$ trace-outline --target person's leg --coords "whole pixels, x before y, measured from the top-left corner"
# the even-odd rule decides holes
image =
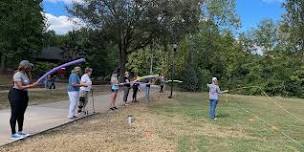
[[[212,119],[212,100],[210,98],[209,103],[209,118]]]
[[[51,84],[52,83],[48,82],[48,89],[51,89]]]
[[[164,86],[162,85],[159,87],[161,88],[160,91],[162,94]]]
[[[11,114],[10,121],[11,133],[14,134],[16,133],[16,123],[18,115],[18,110],[16,105],[12,104],[11,105]]]
[[[129,92],[129,88],[128,87],[124,87],[124,93],[123,100],[126,104],[127,102]]]
[[[84,105],[83,105],[85,109],[86,105],[87,107],[88,101],[89,92],[85,92],[85,97],[84,95],[85,100],[84,101]]]
[[[18,125],[18,132],[22,132],[23,130],[24,119],[24,115],[26,111],[28,104],[29,98],[27,92],[26,92],[21,96],[23,96],[23,100],[20,105],[21,106],[20,113],[17,119]]]
[[[118,92],[116,91],[114,92],[113,101],[113,108],[116,109],[117,109],[116,104],[116,100]]]
[[[18,94],[16,93],[12,90],[10,90],[8,98],[9,98],[9,100],[11,108],[11,112],[10,123],[11,131],[12,135],[16,133],[16,123],[18,116],[18,109],[19,111],[18,107],[19,108],[17,104],[18,102]]]
[[[215,119],[215,112],[216,104],[216,100],[212,100],[212,102],[211,106],[212,110],[210,111],[212,111],[211,115],[211,119]]]
[[[216,111],[218,103],[218,100],[213,101],[215,102],[214,105],[214,118],[216,118]]]
[[[132,102],[135,102],[135,95],[136,89],[133,88],[133,89]]]
[[[78,113],[81,113],[84,106],[85,98],[83,95],[79,98],[78,111]]]
[[[78,103],[79,101],[80,95],[79,97],[79,92],[74,92],[74,105],[73,110],[74,116],[76,116]]]
[[[78,113],[81,113],[84,107],[85,103],[85,92],[84,91],[80,91],[79,95],[80,97],[79,98],[78,109]]]
[[[137,102],[137,95],[138,89],[135,89],[134,92],[134,97],[133,97],[135,102]]]
[[[126,104],[128,102],[128,98],[130,91],[130,87],[129,89],[128,87],[126,96],[125,100]]]
[[[150,87],[148,87],[148,92],[147,93],[148,97],[148,101],[150,101]]]
[[[72,101],[73,103],[72,99],[73,101],[72,92],[68,92],[69,100],[69,105],[68,118],[72,118],[73,117],[72,106]]]
[[[69,107],[69,111],[68,118],[72,118],[76,115],[75,112],[76,114],[75,110],[76,112],[77,103],[79,100],[79,93],[77,92],[68,92],[70,103]]]
[[[148,87],[146,87],[145,90],[145,96],[147,103],[148,101]]]
[[[111,100],[110,108],[113,108],[114,106],[114,97],[115,99],[114,95],[115,97],[115,93],[112,89]]]

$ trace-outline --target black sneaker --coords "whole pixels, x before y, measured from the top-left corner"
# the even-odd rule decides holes
[[[117,107],[113,107],[114,111],[115,110],[119,109]]]
[[[109,109],[113,111],[115,110],[113,106],[112,108]]]

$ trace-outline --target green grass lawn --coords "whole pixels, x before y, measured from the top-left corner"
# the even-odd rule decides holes
[[[193,134],[180,135],[178,143],[178,151],[243,151],[283,151],[304,151],[304,135],[303,131],[304,123],[304,100],[294,99],[255,97],[226,95],[221,98],[218,108],[217,121],[212,121],[208,119],[208,104],[206,95],[186,94],[178,95],[176,102],[167,103],[166,105],[156,105],[152,107],[154,111],[161,115],[165,115],[172,117],[178,115],[184,118],[186,123],[190,126],[198,129],[205,128],[210,125],[210,128],[205,130],[204,134],[197,134],[195,130],[193,130]]]
[[[137,104],[123,109],[118,112],[106,114],[101,114],[78,122],[12,145],[2,150],[5,151],[69,151],[75,151],[84,149],[88,151],[156,151],[199,152],[284,152],[304,151],[304,135],[303,131],[304,125],[303,117],[304,113],[304,100],[298,99],[285,99],[277,97],[272,98],[232,95],[226,95],[222,96],[218,106],[218,112],[217,116],[218,120],[214,121],[208,119],[208,99],[207,94],[178,93],[174,99],[167,99],[165,95],[158,97],[154,97],[154,102],[150,104]],[[129,128],[126,122],[126,116],[132,114],[136,119],[133,127]]]

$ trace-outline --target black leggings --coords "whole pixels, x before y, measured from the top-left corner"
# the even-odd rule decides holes
[[[11,133],[14,134],[16,133],[16,122],[18,122],[18,131],[21,132],[23,131],[23,127],[24,117],[25,112],[28,105],[29,98],[28,96],[28,92],[12,88],[9,92],[8,97],[10,103],[11,109],[11,117],[10,119]]]

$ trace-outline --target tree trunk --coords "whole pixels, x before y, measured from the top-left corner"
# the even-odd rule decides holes
[[[126,47],[120,46],[120,81],[123,82],[124,74],[126,70],[126,66],[125,68],[127,61],[127,50],[124,48]]]
[[[1,53],[1,62],[0,71],[2,72],[6,71],[5,70],[6,56],[5,57],[4,53]]]
[[[153,73],[153,57],[154,59],[153,52],[153,47],[151,44],[150,49],[151,49],[150,52],[151,50],[150,64],[150,75],[154,74]]]

